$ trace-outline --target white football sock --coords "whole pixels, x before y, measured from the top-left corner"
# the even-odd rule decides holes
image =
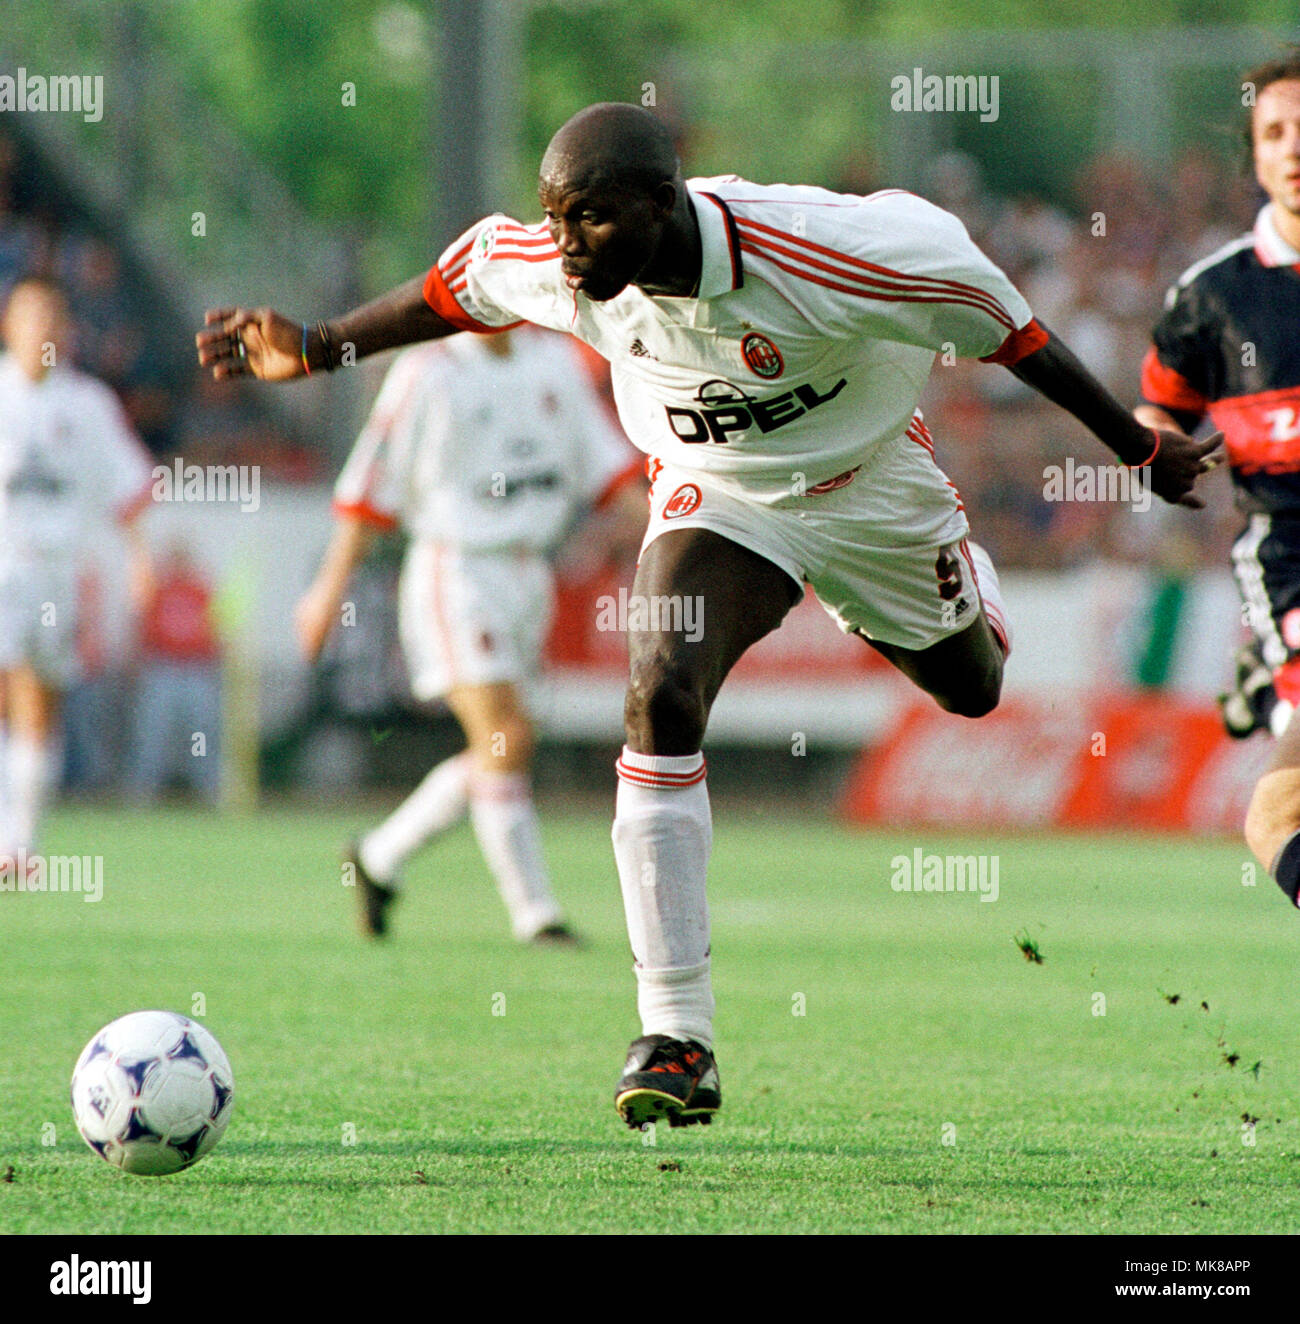
[[[1004,656],[1009,656],[1012,640],[1009,621],[1001,593],[999,578],[988,553],[982,546],[967,538],[966,543],[985,613],[993,630],[1003,647]]]
[[[712,1049],[713,996],[711,992],[706,874],[713,838],[703,755],[655,756],[638,754],[625,747],[618,763],[618,787],[612,836],[638,983],[638,1006],[644,1035],[663,1034],[682,1039],[694,1039]]]
[[[474,767],[470,776],[470,814],[480,848],[495,878],[516,938],[525,942],[544,927],[562,922],[562,913],[551,891],[528,774],[486,771]]]
[[[54,775],[56,744],[54,740],[38,741],[11,735],[8,741],[7,757],[9,790],[11,848],[30,853],[34,848],[38,829]]]
[[[470,754],[465,752],[437,765],[389,817],[363,837],[359,846],[360,864],[375,881],[391,887],[398,883],[398,873],[407,860],[436,835],[452,826],[464,816],[469,803]]]

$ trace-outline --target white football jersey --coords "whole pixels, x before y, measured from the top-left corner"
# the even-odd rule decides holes
[[[552,551],[578,513],[599,500],[637,465],[635,455],[600,402],[576,347],[564,337],[528,331],[511,333],[509,355],[496,354],[482,336],[456,336],[406,349],[392,363],[368,420],[336,483],[334,508],[384,527],[404,526],[414,537],[478,551],[514,548],[538,552]]]
[[[0,354],[0,549],[0,569],[36,561],[75,566],[99,521],[106,517],[128,518],[149,499],[153,463],[134,431],[116,394],[101,381],[72,369],[56,366],[37,382],[26,378],[10,354]]]
[[[910,193],[891,189],[860,198],[812,187],[756,185],[728,175],[686,184],[700,227],[703,262],[697,297],[651,297],[633,285],[603,304],[567,288],[546,222],[527,227],[499,214],[477,223],[446,250],[425,280],[425,299],[444,319],[465,330],[480,330],[528,321],[577,335],[610,361],[622,425],[636,446],[669,466],[700,472],[741,497],[766,503],[800,500],[805,491],[859,466],[879,447],[909,447],[919,398],[938,352],[1011,364],[1048,339],[1007,277],[975,246],[958,218]]]

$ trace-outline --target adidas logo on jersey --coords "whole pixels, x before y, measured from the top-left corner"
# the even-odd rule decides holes
[[[655,358],[645,346],[643,342],[640,338],[636,338],[632,343],[629,351],[632,356],[639,357],[646,357]]]

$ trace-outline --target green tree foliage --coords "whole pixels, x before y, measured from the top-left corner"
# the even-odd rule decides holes
[[[519,98],[521,134],[513,176],[503,183],[502,207],[535,216],[535,164],[553,129],[578,107],[599,99],[641,101],[652,83],[657,107],[683,129],[690,168],[701,173],[734,170],[765,180],[792,179],[853,187],[874,183],[891,164],[880,159],[879,133],[888,108],[888,73],[870,61],[877,43],[948,40],[953,62],[960,61],[963,34],[994,29],[1012,34],[1073,28],[1114,29],[1115,38],[1170,27],[1255,24],[1279,34],[1295,23],[1294,0],[1066,0],[1048,7],[1039,0],[873,0],[502,0],[521,25],[519,86],[501,92]],[[439,4],[400,0],[233,0],[116,0],[112,3],[71,2],[67,23],[92,24],[110,49],[115,41],[112,15],[132,12],[146,67],[156,61],[178,77],[187,94],[212,106],[315,217],[359,236],[366,285],[382,285],[426,263],[434,246],[427,203],[435,186],[431,147],[439,93]],[[975,132],[965,123],[943,129],[949,143],[977,154],[999,188],[1043,187],[1065,201],[1076,164],[1094,145],[1097,89],[1084,76],[1060,77],[1044,71],[1008,86],[1001,121]],[[1203,95],[1191,80],[1175,127],[1193,133]],[[175,120],[149,132],[185,133],[186,106],[177,106]],[[0,0],[0,29],[5,12],[21,0]],[[345,84],[355,87],[355,105],[348,105]],[[51,25],[48,42],[58,43],[60,27]]]

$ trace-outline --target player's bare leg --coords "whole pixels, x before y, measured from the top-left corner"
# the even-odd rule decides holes
[[[625,708],[626,744],[621,755],[613,839],[637,977],[642,1036],[632,1044],[616,1094],[616,1108],[631,1127],[664,1117],[675,1125],[708,1120],[721,1102],[713,1051],[706,877],[712,832],[701,745],[711,706],[727,674],[748,647],[775,629],[802,594],[798,585],[773,563],[711,531],[687,528],[660,535],[643,552],[632,590],[632,600],[661,601],[657,627],[629,632],[630,679]],[[676,623],[698,622],[700,631],[673,630],[672,603],[678,603]]]
[[[972,718],[984,716],[996,706],[1000,696],[1004,658],[1003,647],[991,628],[986,616],[982,613],[965,629],[925,650],[913,651],[871,640],[867,640],[917,686],[933,697],[945,711]]]
[[[46,684],[31,666],[23,665],[0,672],[0,710],[4,715],[4,762],[0,772],[4,780],[2,829],[5,837],[0,841],[0,854],[12,856],[31,852],[55,773],[55,738],[61,703],[60,692]]]
[[[480,845],[511,918],[514,935],[522,941],[573,941],[550,888],[529,781],[534,739],[532,723],[516,687],[509,683],[455,686],[444,698],[466,734],[468,749],[436,766],[393,814],[361,840],[356,851],[363,929],[376,937],[386,929],[386,912],[397,894],[400,869],[414,853],[469,812]]]
[[[1246,841],[1252,852],[1274,878],[1292,903],[1300,907],[1300,722],[1292,721],[1278,739],[1271,767],[1256,784],[1248,811],[1245,826]]]

